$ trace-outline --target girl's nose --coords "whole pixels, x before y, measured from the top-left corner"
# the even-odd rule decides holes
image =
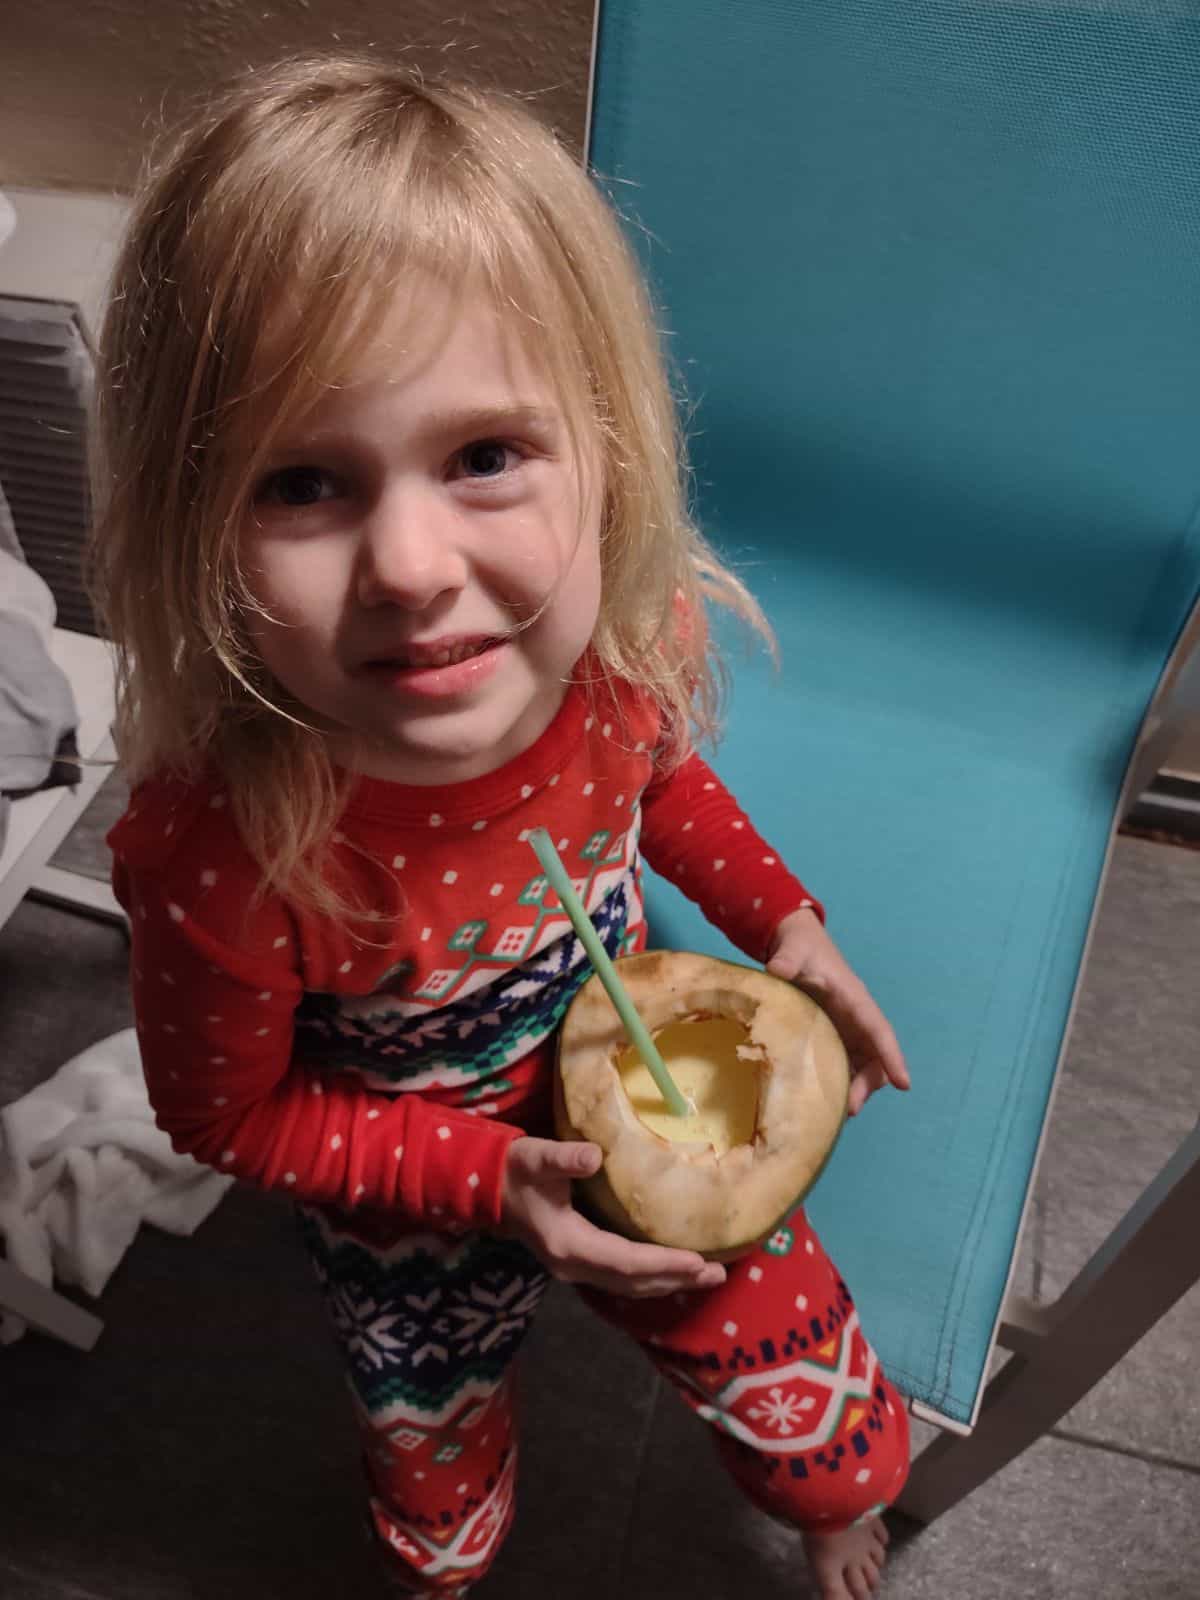
[[[433,491],[395,485],[383,491],[369,511],[361,529],[358,570],[358,597],[361,605],[397,604],[412,610],[425,609],[442,594],[460,590],[466,582],[467,565],[459,544],[456,512]]]

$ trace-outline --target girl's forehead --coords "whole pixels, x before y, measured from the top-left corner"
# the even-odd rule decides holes
[[[403,378],[444,366],[495,368],[526,372],[536,368],[536,356],[531,325],[523,325],[516,312],[499,305],[489,293],[471,284],[449,285],[422,273],[365,315],[357,363],[364,372],[376,366],[381,376]]]
[[[376,286],[317,318],[294,315],[276,347],[274,369],[249,374],[248,404],[238,410],[224,444],[242,497],[268,463],[387,432],[394,440],[411,439],[432,450],[458,448],[467,437],[528,438],[552,454],[565,451],[588,482],[603,477],[604,448],[587,366],[569,329],[555,330],[533,320],[519,305],[499,303],[489,290],[430,281],[397,285],[386,295]]]
[[[507,405],[553,411],[570,410],[579,397],[562,391],[570,379],[555,362],[546,327],[513,304],[504,304],[485,285],[445,282],[428,273],[411,274],[382,294],[377,287],[366,291],[337,318],[298,319],[291,338],[301,338],[307,325],[311,346],[294,367],[300,379],[284,409],[289,414],[317,412],[357,391],[408,391],[420,403],[484,410]]]

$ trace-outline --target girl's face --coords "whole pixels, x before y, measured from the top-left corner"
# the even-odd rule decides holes
[[[380,329],[370,355],[274,450],[245,521],[240,549],[249,587],[270,618],[251,617],[252,640],[265,666],[326,730],[333,759],[376,777],[418,785],[453,783],[489,772],[527,749],[548,726],[560,706],[571,670],[591,640],[600,604],[598,458],[582,462],[583,482],[574,467],[562,405],[480,292],[456,296],[431,279],[423,281],[414,316],[406,304]]]

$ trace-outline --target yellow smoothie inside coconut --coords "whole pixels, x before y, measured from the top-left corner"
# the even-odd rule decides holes
[[[674,1116],[666,1107],[653,1078],[636,1048],[629,1046],[619,1054],[617,1065],[626,1096],[638,1119],[655,1134],[679,1144],[708,1144],[719,1157],[735,1146],[752,1142],[757,1124],[759,1093],[759,1071],[755,1061],[742,1058],[738,1051],[751,1052],[748,1029],[737,1019],[714,1016],[672,1022],[653,1037],[671,1077],[690,1106],[687,1117]]]
[[[559,1138],[594,1141],[604,1154],[601,1172],[577,1185],[580,1200],[591,1213],[631,1237],[698,1251],[714,1259],[732,1259],[769,1234],[809,1190],[833,1148],[848,1108],[849,1067],[842,1041],[818,1004],[793,986],[760,970],[688,952],[653,951],[622,958],[615,963],[627,994],[653,1038],[677,1087],[694,1108],[686,1117],[671,1114],[597,976],[587,980],[571,1003],[560,1032],[555,1090],[555,1125]]]

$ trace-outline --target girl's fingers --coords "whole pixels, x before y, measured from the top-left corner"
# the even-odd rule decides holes
[[[911,1088],[911,1080],[899,1042],[888,1020],[865,985],[835,951],[829,952],[834,959],[802,962],[782,951],[768,963],[766,970],[787,979],[812,995],[827,1012],[841,1035],[852,1060],[878,1063],[882,1075],[860,1099],[851,1101],[851,1113],[859,1110],[870,1092],[888,1080],[900,1090]]]
[[[827,1009],[846,1045],[853,1066],[861,1062],[855,1075],[849,1105],[850,1114],[856,1114],[871,1094],[889,1082],[900,1090],[911,1088],[911,1080],[904,1057],[893,1029],[866,990],[857,984],[848,996],[829,997]]]
[[[877,1016],[875,1027],[879,1059],[888,1080],[896,1087],[903,1090],[911,1089],[911,1079],[904,1056],[894,1031],[881,1012]]]
[[[877,1069],[867,1068],[855,1074],[851,1083],[848,1105],[848,1114],[854,1116],[859,1113],[871,1094],[882,1085],[884,1080],[882,1072]]]
[[[578,1216],[578,1228],[573,1231],[571,1246],[576,1276],[611,1292],[625,1294],[673,1292],[680,1289],[715,1287],[726,1279],[725,1269],[718,1263],[709,1263],[696,1253],[630,1241],[600,1229]]]
[[[727,1277],[723,1265],[707,1262],[698,1253],[632,1241],[594,1225],[570,1206],[569,1192],[554,1183],[596,1172],[603,1156],[599,1148],[592,1143],[543,1140],[526,1136],[514,1141],[509,1150],[507,1179],[516,1197],[511,1206],[518,1219],[518,1235],[536,1250],[555,1277],[626,1297],[643,1297],[718,1287]]]
[[[619,1298],[630,1299],[661,1298],[674,1293],[692,1293],[717,1286],[691,1277],[668,1276],[633,1279],[606,1273],[590,1274],[578,1280],[589,1287]]]
[[[594,1175],[602,1162],[602,1153],[598,1146],[589,1142],[548,1140],[529,1137],[524,1137],[515,1141],[510,1148],[509,1162],[519,1168],[522,1178],[536,1183],[540,1180],[577,1178]]]

